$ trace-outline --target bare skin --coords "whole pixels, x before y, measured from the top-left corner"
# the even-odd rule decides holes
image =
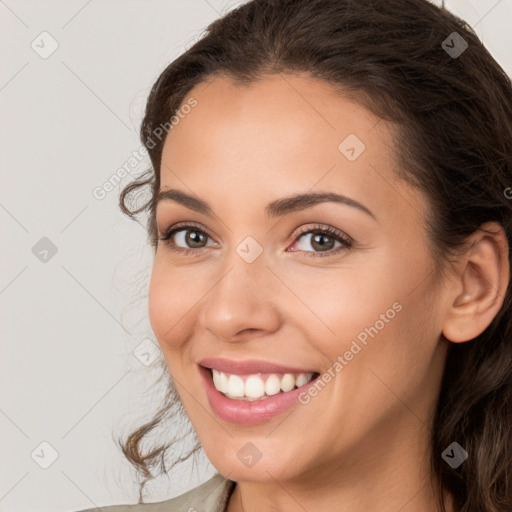
[[[228,512],[364,511],[395,512],[433,512],[437,493],[429,481],[429,437],[449,343],[470,341],[487,327],[499,310],[508,278],[506,237],[501,229],[492,236],[479,232],[472,237],[473,246],[441,280],[437,277],[426,233],[427,199],[417,190],[398,180],[389,124],[335,92],[324,83],[300,74],[271,76],[249,87],[238,86],[224,77],[196,86],[189,94],[199,103],[167,136],[162,157],[161,190],[177,189],[206,201],[215,213],[210,217],[170,200],[159,202],[156,215],[160,237],[174,224],[192,222],[207,233],[202,249],[187,243],[186,234],[196,236],[192,228],[176,233],[172,240],[181,248],[192,248],[196,255],[174,252],[171,245],[160,242],[155,257],[149,295],[150,321],[187,412],[207,456],[219,472],[238,483],[227,507]],[[258,425],[236,425],[218,418],[210,408],[196,363],[204,357],[223,357],[240,360],[260,359],[295,367],[314,367],[326,372],[366,328],[373,326],[396,303],[401,307],[350,361],[306,404],[297,403],[285,413]],[[273,200],[306,192],[334,192],[361,202],[374,216],[352,206],[328,201],[275,218],[266,217],[264,207]],[[327,233],[323,249],[313,242],[312,228],[329,226],[354,241],[349,249]],[[351,133],[365,144],[365,150],[352,162],[337,147]],[[264,250],[252,263],[247,263],[235,250],[250,235]],[[236,454],[249,441],[263,454],[256,464],[248,468]]]

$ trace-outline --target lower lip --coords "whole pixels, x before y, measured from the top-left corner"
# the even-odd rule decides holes
[[[286,392],[282,392],[265,399],[252,401],[232,399],[228,398],[216,389],[213,382],[210,370],[198,365],[199,371],[201,375],[208,400],[213,411],[220,418],[228,422],[239,424],[256,424],[266,422],[282,413],[294,405],[298,403],[298,396],[317,380],[318,377],[299,388]]]

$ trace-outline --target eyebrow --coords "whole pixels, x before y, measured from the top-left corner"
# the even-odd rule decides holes
[[[331,202],[344,204],[359,209],[376,220],[375,215],[365,206],[359,202],[346,196],[330,192],[321,192],[317,193],[307,193],[299,194],[279,199],[269,203],[265,209],[265,214],[269,217],[276,217],[283,216],[290,213],[306,209],[320,203]],[[203,200],[176,189],[167,189],[159,192],[156,201],[156,205],[162,201],[174,201],[190,209],[210,217],[214,216],[213,210],[208,203]]]

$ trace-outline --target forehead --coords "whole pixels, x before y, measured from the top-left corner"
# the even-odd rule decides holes
[[[268,147],[274,140],[286,141],[283,152],[295,144],[294,151],[333,148],[337,150],[338,143],[344,134],[353,133],[362,138],[381,121],[365,108],[337,92],[331,85],[302,73],[270,75],[249,84],[241,84],[227,77],[216,77],[194,87],[188,94],[188,98],[195,98],[197,105],[173,130],[166,146],[181,143],[181,137],[188,137],[193,130],[198,147],[210,148],[220,141],[226,150],[241,140],[249,150],[265,142]],[[310,141],[309,145],[298,144]]]
[[[192,89],[185,99],[194,98],[198,104],[168,133],[162,153],[161,188],[181,188],[185,184],[198,196],[211,198],[210,203],[222,203],[228,191],[233,202],[247,206],[247,201],[260,195],[268,200],[313,189],[330,190],[355,198],[370,198],[375,210],[396,209],[399,202],[410,209],[412,204],[404,196],[418,191],[402,189],[407,186],[396,178],[396,162],[389,123],[381,120],[367,109],[344,96],[324,82],[303,74],[280,74],[270,76],[248,85],[241,85],[225,77],[217,77]],[[236,189],[237,198],[231,192]]]

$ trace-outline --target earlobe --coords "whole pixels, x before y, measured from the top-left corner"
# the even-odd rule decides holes
[[[443,334],[446,339],[455,343],[465,342],[474,339],[488,327],[502,306],[509,281],[509,255],[507,238],[502,226],[494,222],[489,222],[482,225],[479,230],[469,238],[470,249],[461,256],[459,268],[458,279],[460,285],[448,312],[443,325]]]

